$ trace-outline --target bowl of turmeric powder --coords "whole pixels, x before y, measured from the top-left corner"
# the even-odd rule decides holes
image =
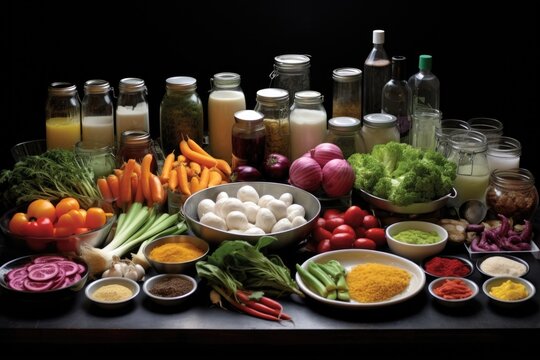
[[[527,301],[535,295],[536,291],[535,286],[529,281],[519,277],[507,276],[498,276],[487,279],[482,285],[482,289],[486,296],[489,297],[491,302],[500,306],[507,307],[513,307]]]
[[[170,273],[168,274],[182,273],[193,270],[197,261],[202,260],[206,257],[209,251],[209,244],[204,240],[192,235],[168,235],[156,239],[145,246],[143,252],[150,265],[159,273]]]

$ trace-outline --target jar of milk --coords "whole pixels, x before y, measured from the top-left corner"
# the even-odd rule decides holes
[[[82,103],[82,140],[86,143],[100,143],[104,146],[114,146],[114,107],[111,95],[112,88],[106,80],[87,80],[84,86],[84,95]]]
[[[116,133],[117,143],[120,143],[123,132],[131,130],[144,131],[150,133],[149,122],[149,111],[147,99],[147,88],[143,79],[135,78],[125,78],[120,80],[119,87],[119,94],[116,112]]]
[[[81,137],[81,106],[76,86],[73,84],[65,82],[53,82],[48,89],[48,96],[45,109],[46,115],[46,141],[47,149],[51,149],[60,148],[73,150],[76,143],[80,141]]]
[[[501,169],[502,170],[519,168],[521,152],[521,143],[516,139],[504,136],[488,140],[487,158],[490,171],[497,169]]]
[[[478,131],[470,130],[457,130],[450,135],[449,141],[451,149],[448,159],[457,165],[456,177],[454,181],[454,186],[457,192],[457,196],[449,201],[450,206],[458,207],[465,201],[474,199],[475,200],[485,201],[485,193],[488,186],[490,173],[486,154],[487,152],[487,137]]]
[[[327,114],[323,105],[324,97],[318,91],[304,91],[296,92],[294,102],[290,110],[290,140],[291,156],[290,160],[293,161],[312,149],[316,146],[324,141],[326,135],[327,121]]]

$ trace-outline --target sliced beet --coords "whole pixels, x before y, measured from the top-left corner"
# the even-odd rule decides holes
[[[79,272],[79,269],[78,264],[72,261],[64,260],[65,261],[60,261],[53,263],[55,264],[61,269],[65,272],[65,276],[70,276],[75,274]]]
[[[44,255],[42,256],[36,257],[33,261],[34,264],[39,264],[53,262],[68,260],[65,257],[53,255]]]
[[[55,263],[47,263],[38,268],[34,268],[28,271],[28,278],[33,281],[39,281],[44,282],[53,279],[58,275],[59,269],[58,265]]]
[[[28,272],[25,267],[19,267],[21,268],[16,268],[9,271],[6,276],[7,280],[9,281],[16,278],[22,277],[26,277],[28,276]]]
[[[47,290],[51,288],[53,284],[53,281],[33,281],[29,279],[25,279],[27,280],[24,280],[24,287],[26,290],[39,292]]]
[[[27,290],[26,289],[24,286],[24,281],[28,278],[24,277],[17,277],[19,278],[15,278],[8,281],[8,286],[13,289],[21,291]]]

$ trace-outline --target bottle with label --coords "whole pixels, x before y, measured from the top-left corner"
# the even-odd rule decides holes
[[[147,89],[144,80],[137,78],[125,78],[120,80],[119,85],[119,94],[116,112],[116,133],[117,143],[120,143],[123,131],[132,130],[144,131],[150,134],[149,117],[149,109],[147,99]]]
[[[392,75],[391,80],[384,85],[382,92],[382,112],[396,116],[400,135],[400,142],[407,143],[409,142],[409,133],[411,125],[412,105],[412,93],[406,79],[406,58],[403,56],[394,56],[392,59]]]
[[[412,109],[413,113],[420,110],[431,109],[440,109],[440,83],[438,78],[431,72],[432,66],[432,55],[420,55],[419,60],[419,72],[411,76],[408,81],[409,86],[412,92]]]
[[[287,90],[275,88],[265,88],[257,91],[256,104],[254,110],[263,113],[264,117],[264,123],[266,130],[266,136],[265,157],[272,153],[278,153],[286,156],[290,159],[290,135],[289,112],[289,96]]]
[[[341,149],[345,159],[354,153],[365,153],[365,145],[360,132],[361,124],[359,119],[351,117],[334,117],[329,120],[328,125],[328,133],[325,141],[337,145]]]
[[[373,47],[364,64],[363,100],[363,114],[380,113],[382,108],[381,103],[381,96],[383,87],[391,79],[391,63],[384,48],[385,34],[384,30],[373,30]]]
[[[48,95],[45,108],[46,118],[46,141],[47,149],[53,149],[58,148],[74,150],[76,143],[81,140],[81,106],[76,86],[73,84],[65,82],[53,82],[48,88]]]
[[[85,82],[84,89],[85,94],[82,103],[82,140],[86,143],[95,142],[110,146],[114,146],[114,107],[112,99],[110,95],[112,89],[107,81],[103,80],[89,80]]]
[[[265,154],[266,130],[263,121],[265,116],[261,113],[253,110],[242,110],[234,113],[235,123],[232,128],[231,140],[232,146],[232,168],[234,169],[239,166],[244,165],[252,166],[262,171],[262,167]]]
[[[291,156],[290,160],[293,161],[300,157],[313,148],[324,141],[326,135],[327,119],[327,115],[323,103],[324,97],[317,91],[306,90],[297,92],[295,96],[295,101],[290,110],[290,136]]]
[[[230,72],[216,73],[211,80],[212,88],[208,100],[208,119],[209,141],[210,152],[213,156],[230,162],[232,158],[232,147],[231,140],[232,128],[235,123],[234,114],[238,111],[246,109],[246,103],[245,96],[240,86],[241,78],[239,74]]]
[[[290,54],[276,56],[274,59],[274,69],[270,76],[270,88],[279,88],[288,91],[289,99],[289,108],[293,104],[296,92],[310,89],[310,58],[308,55]]]
[[[397,120],[395,116],[389,114],[376,113],[372,114],[368,114],[364,116],[361,131],[362,136],[365,146],[365,152],[370,153],[373,147],[378,144],[385,144],[391,141],[399,142],[399,131],[397,125]]]
[[[337,117],[346,116],[360,119],[362,115],[362,87],[361,83],[362,77],[362,70],[355,68],[338,68],[333,71],[333,96],[332,117]]]

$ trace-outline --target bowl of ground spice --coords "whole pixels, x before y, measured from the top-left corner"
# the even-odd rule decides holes
[[[467,277],[473,273],[474,269],[473,263],[462,257],[450,255],[436,255],[424,259],[422,266],[425,272],[432,277]]]
[[[197,283],[195,279],[190,276],[182,274],[161,274],[152,277],[145,281],[143,288],[144,293],[154,302],[159,305],[169,306],[182,304],[193,294],[194,294],[197,288]]]
[[[492,303],[505,307],[513,307],[522,303],[532,298],[536,294],[535,286],[530,282],[522,278],[509,276],[498,276],[487,279],[482,286],[483,291],[490,299]]]
[[[178,274],[194,269],[196,261],[202,260],[207,256],[209,249],[209,244],[205,241],[195,236],[187,235],[169,235],[157,239],[146,245],[143,252],[148,261],[155,270],[159,273]]]
[[[91,283],[86,287],[85,292],[86,297],[93,303],[102,308],[107,309],[116,309],[121,308],[129,304],[138,294],[140,290],[138,283],[128,278],[111,277],[109,278],[102,278]]]
[[[429,292],[438,303],[448,306],[459,306],[470,302],[479,292],[479,288],[476,283],[468,279],[457,277],[440,277],[440,278],[433,280],[428,287]]]
[[[478,259],[476,264],[479,271],[486,276],[490,277],[501,276],[506,276],[521,277],[525,275],[529,272],[529,265],[524,259],[509,255],[494,255],[492,256],[486,256]]]

